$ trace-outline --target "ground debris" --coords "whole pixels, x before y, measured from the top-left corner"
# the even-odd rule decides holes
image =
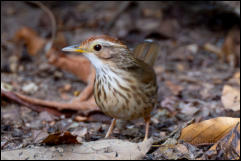
[[[123,159],[132,159],[130,160],[142,159],[151,146],[152,142],[152,138],[144,142],[136,143],[131,143],[131,142],[114,139],[109,140],[102,140],[90,142],[85,142],[80,145],[79,144],[71,145],[62,145],[49,147],[41,146],[33,146],[29,148],[7,151],[1,151],[1,159],[5,159],[9,160],[13,159],[17,159],[17,158],[21,160],[26,159],[36,160],[40,159],[65,160],[65,159],[72,160],[86,160],[95,159],[99,160],[106,159],[110,160]]]

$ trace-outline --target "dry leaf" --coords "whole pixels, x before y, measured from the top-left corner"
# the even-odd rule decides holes
[[[36,55],[43,47],[46,42],[47,41],[38,36],[38,34],[32,29],[28,27],[23,27],[17,31],[15,35],[15,38],[14,38],[16,42],[22,42],[22,41],[26,44],[28,53],[32,55]]]
[[[236,27],[233,27],[228,33],[222,46],[222,53],[221,58],[226,61],[230,64],[234,66],[235,65],[239,65],[240,63],[240,28]]]
[[[180,136],[179,140],[183,140],[194,145],[199,145],[212,144],[217,142],[218,141],[230,132],[231,129],[239,122],[240,122],[240,118],[222,117],[217,117],[217,118],[206,120],[199,123],[195,123],[188,126],[183,129]]]
[[[107,140],[102,140],[90,142],[85,142],[81,144],[67,145],[63,145],[48,147],[50,146],[36,146],[29,148],[7,151],[1,151],[1,159],[9,159],[7,160],[17,159],[44,160],[94,160],[92,159],[99,160],[123,160],[130,159],[134,160],[143,158],[150,148],[153,142],[152,138],[147,140],[148,141],[137,143],[133,143],[126,141],[115,139],[111,139]]]
[[[225,85],[222,92],[222,96],[221,99],[223,104],[226,109],[232,109],[234,111],[239,111],[240,109],[240,89],[236,88],[233,87],[229,85]]]
[[[236,27],[233,27],[228,33],[222,46],[222,48],[220,48],[214,45],[208,43],[203,46],[205,50],[209,51],[210,52],[215,53],[222,61],[226,61],[227,62],[232,66],[236,66],[240,64],[240,29]]]
[[[58,133],[51,134],[41,142],[44,143],[47,145],[52,145],[67,144],[78,144],[79,142],[77,140],[77,136],[73,136],[70,132],[67,131],[62,133],[60,132],[56,132]]]
[[[239,126],[235,126],[229,133],[229,134],[216,143],[204,154],[202,159],[211,159],[215,160],[224,159],[230,160],[232,159],[236,159],[236,160],[240,158],[240,124],[237,125]]]
[[[159,160],[179,160],[185,159],[192,160],[196,158],[194,157],[198,154],[197,152],[197,148],[192,146],[192,145],[186,143],[184,144],[175,144],[161,145],[161,147],[152,154]]]
[[[166,85],[171,91],[174,95],[178,95],[183,89],[183,87],[179,85],[177,85],[172,82],[168,80],[168,81],[165,82]]]
[[[223,88],[221,100],[223,104],[226,109],[230,109],[234,111],[239,111],[240,109],[240,72],[236,72],[232,78],[227,82],[232,85],[225,85]]]

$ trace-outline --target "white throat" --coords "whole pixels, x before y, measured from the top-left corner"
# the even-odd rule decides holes
[[[112,85],[112,86],[117,88],[118,87],[116,82],[113,82],[113,80],[118,80],[119,82],[123,82],[122,77],[122,76],[114,72],[110,68],[109,66],[108,68],[108,65],[104,63],[97,57],[92,53],[87,53],[89,54],[84,54],[91,62],[94,66],[96,70],[96,78],[98,79],[107,78],[109,79],[104,79],[102,80],[109,81]]]
[[[94,66],[96,69],[96,71],[100,71],[99,70],[106,67],[106,63],[105,65],[101,60],[98,59],[100,58],[96,57],[93,53],[84,53],[84,57],[85,55]]]

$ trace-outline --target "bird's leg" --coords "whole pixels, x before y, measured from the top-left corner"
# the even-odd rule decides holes
[[[144,118],[145,122],[145,136],[143,141],[146,141],[148,139],[149,129],[150,120],[150,116]]]
[[[116,119],[114,118],[113,118],[110,126],[107,133],[106,134],[105,138],[108,138],[112,132],[116,123]]]

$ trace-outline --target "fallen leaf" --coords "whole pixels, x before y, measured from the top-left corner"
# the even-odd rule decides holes
[[[236,27],[233,27],[228,33],[221,48],[218,47],[212,44],[210,44],[208,43],[203,46],[205,50],[206,50],[217,55],[222,61],[226,61],[227,62],[232,66],[236,66],[240,64],[240,29]]]
[[[32,131],[32,135],[34,142],[35,143],[41,143],[48,135],[48,133],[42,130],[34,130]]]
[[[50,122],[55,120],[56,118],[57,120],[57,117],[46,111],[42,111],[44,112],[40,112],[38,118],[37,119],[42,121],[46,121]]]
[[[43,47],[46,42],[47,41],[38,36],[38,34],[32,29],[28,27],[23,27],[19,29],[16,33],[14,39],[17,42],[22,42],[22,41],[26,44],[28,53],[32,55],[36,55]]]
[[[237,71],[233,76],[232,78],[228,80],[228,82],[236,84],[240,86],[240,71]]]
[[[221,99],[223,104],[226,109],[230,109],[234,111],[239,111],[240,109],[240,89],[236,88],[233,87],[229,85],[225,85],[223,88],[222,95]]]
[[[222,50],[216,46],[212,44],[208,43],[207,43],[205,44],[204,44],[203,48],[207,51],[215,54],[221,58],[222,52]]]
[[[70,160],[93,160],[91,159],[100,160],[124,160],[131,159],[133,160],[142,159],[149,150],[153,142],[152,138],[147,140],[148,141],[137,143],[133,143],[126,141],[115,139],[109,139],[107,140],[101,140],[90,142],[85,142],[81,144],[67,145],[61,145],[49,147],[50,146],[34,146],[30,148],[20,149],[19,150],[1,151],[1,160],[6,159],[10,160],[15,159],[19,159],[23,160],[24,159],[37,160],[41,159],[42,160]]]
[[[228,32],[228,33],[226,37],[222,46],[222,54],[221,56],[222,60],[226,61],[233,66],[241,64],[240,63],[240,28],[234,27]]]
[[[229,84],[224,85],[223,89],[222,94],[221,100],[223,104],[226,109],[230,109],[234,111],[239,111],[240,109],[240,72],[236,72],[232,78],[228,81]],[[232,85],[229,85],[230,84]]]
[[[56,38],[55,39],[53,43],[53,46],[58,47],[56,48],[60,50],[64,47],[67,46],[66,40],[64,34],[61,32],[57,32]]]
[[[81,122],[89,120],[87,119],[89,118],[85,116],[81,116],[79,115],[75,117],[74,120],[78,122]]]
[[[228,134],[219,141],[216,143],[204,154],[202,159],[211,159],[215,160],[224,159],[231,160],[236,159],[236,160],[240,158],[240,125],[238,122],[238,125],[233,128]]]
[[[167,145],[161,145],[161,147],[153,153],[155,159],[156,157],[159,160],[175,160],[184,159],[193,160],[197,154],[197,148],[190,146],[192,145],[184,144],[171,144]],[[193,150],[194,149],[196,150]]]
[[[199,154],[198,150],[199,150],[198,148],[188,143],[182,142],[178,142],[177,138],[178,139],[179,138],[181,131],[181,127],[175,130],[165,138],[162,139],[163,142],[165,139],[165,142],[160,145],[160,148],[153,153],[154,157],[155,158],[159,160],[170,160],[187,159],[195,159],[198,154]],[[183,126],[187,126],[185,125],[190,123],[187,123]]]
[[[56,132],[58,133],[51,134],[41,142],[47,145],[52,145],[67,144],[78,144],[79,142],[77,140],[77,136],[73,136],[70,132],[67,131],[62,133],[60,132]]]
[[[183,89],[183,87],[179,85],[177,85],[170,81],[166,81],[165,83],[166,85],[171,91],[174,95],[178,95]]]
[[[154,67],[155,73],[158,74],[163,73],[165,70],[163,66],[162,65],[158,65]]]
[[[194,145],[203,145],[216,143],[218,141],[228,134],[233,127],[239,122],[240,122],[240,118],[222,117],[218,117],[216,118],[215,118],[203,121],[199,123],[195,123],[188,126],[183,129],[180,136],[179,140],[184,140],[184,141]]]
[[[180,102],[179,106],[181,110],[180,112],[189,116],[191,116],[195,114],[199,109],[192,104],[193,103],[188,103]]]

